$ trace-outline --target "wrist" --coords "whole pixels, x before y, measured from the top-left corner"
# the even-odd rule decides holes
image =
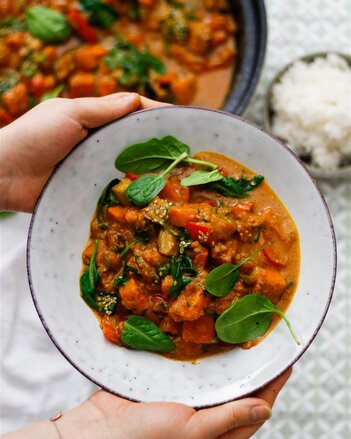
[[[57,431],[57,439],[104,439],[109,436],[105,430],[106,426],[104,422],[103,416],[96,407],[87,400],[80,405],[64,413],[56,421],[49,421]]]

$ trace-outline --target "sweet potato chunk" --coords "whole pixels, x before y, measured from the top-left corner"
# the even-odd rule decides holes
[[[286,287],[286,281],[284,277],[276,270],[272,269],[265,269],[260,267],[256,267],[251,274],[250,278],[253,283],[253,292],[263,294],[269,298],[273,303],[277,303],[281,295]]]
[[[190,342],[194,343],[201,344],[211,343],[215,334],[214,320],[210,315],[205,315],[194,321],[184,321],[183,326],[182,337],[185,342]]]
[[[122,301],[123,306],[128,309],[132,310],[135,314],[139,315],[143,313],[149,306],[149,301],[147,295],[142,291],[140,283],[134,278],[130,278],[125,284],[120,287],[119,291]]]
[[[208,296],[205,295],[203,290],[200,284],[196,282],[192,282],[188,285],[187,285],[178,298],[174,301],[169,310],[169,315],[176,321],[191,321],[196,320],[204,314],[204,309],[208,306],[209,300]]]

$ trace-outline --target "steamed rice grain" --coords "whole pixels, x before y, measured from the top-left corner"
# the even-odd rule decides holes
[[[272,89],[272,107],[274,114],[272,125],[272,130],[275,135],[285,140],[299,156],[310,156],[312,164],[327,170],[334,170],[342,164],[351,162],[351,69],[346,60],[335,54],[330,54],[325,57],[318,57],[311,63],[299,61],[292,65]]]

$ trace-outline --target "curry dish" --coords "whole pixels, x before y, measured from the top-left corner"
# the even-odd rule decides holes
[[[133,342],[144,330],[151,337],[166,337],[168,341],[163,349],[148,347],[144,348],[157,351],[170,358],[181,360],[193,360],[225,351],[239,345],[247,349],[255,344],[274,327],[279,320],[278,314],[271,315],[266,329],[260,338],[256,335],[233,338],[242,342],[226,342],[221,335],[220,321],[226,311],[231,311],[234,305],[244,298],[264,298],[268,303],[284,312],[292,299],[298,282],[300,261],[299,240],[297,229],[287,210],[265,181],[243,165],[227,157],[211,152],[204,152],[196,155],[193,163],[180,162],[166,175],[164,188],[143,207],[139,201],[133,202],[133,192],[127,189],[142,176],[130,172],[121,180],[115,179],[105,188],[92,221],[89,241],[83,253],[83,275],[89,276],[95,283],[85,295],[81,278],[82,297],[94,309],[105,337],[120,346],[143,348]],[[202,170],[201,161],[214,165],[209,183],[185,185],[186,179],[195,177],[194,171]],[[232,183],[240,185],[243,192],[229,191]],[[255,320],[254,325],[262,324],[261,320]]]
[[[230,86],[237,53],[235,39],[237,26],[226,0],[122,0],[29,0],[25,2],[10,0],[1,0],[0,5],[0,127],[9,123],[43,100],[58,96],[73,98],[88,96],[101,96],[120,91],[135,91],[157,100],[180,104],[191,104],[219,109],[223,104]]]

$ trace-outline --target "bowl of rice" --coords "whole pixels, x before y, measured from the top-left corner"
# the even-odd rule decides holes
[[[293,61],[282,69],[273,79],[268,89],[264,111],[264,119],[266,128],[283,141],[295,152],[306,165],[314,176],[320,178],[344,178],[351,177],[351,56],[339,53],[324,52],[305,56]]]

